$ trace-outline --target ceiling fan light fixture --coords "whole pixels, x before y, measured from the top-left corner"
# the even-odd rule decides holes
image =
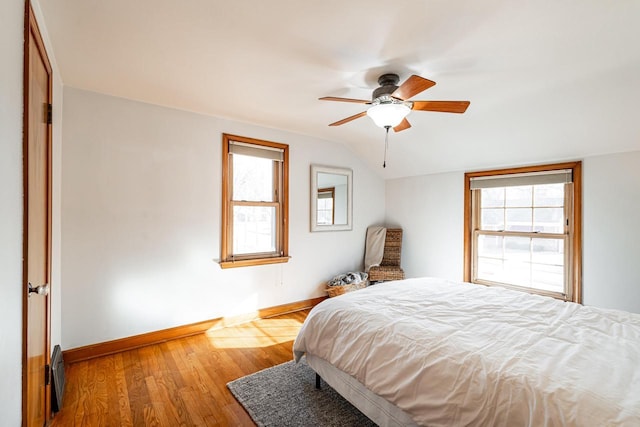
[[[382,128],[390,127],[394,127],[400,124],[406,116],[410,113],[411,109],[410,107],[403,103],[383,103],[372,106],[367,110],[367,114],[374,122],[378,126]]]

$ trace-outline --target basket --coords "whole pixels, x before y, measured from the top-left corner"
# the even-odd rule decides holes
[[[329,297],[335,297],[343,294],[349,292],[361,289],[366,287],[367,281],[363,279],[363,281],[356,283],[349,284],[336,286],[327,286],[325,290],[328,293]]]

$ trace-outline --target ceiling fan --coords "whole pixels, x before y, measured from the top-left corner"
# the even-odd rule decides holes
[[[388,73],[380,76],[378,80],[379,87],[374,90],[371,101],[350,98],[330,97],[318,98],[322,100],[357,103],[371,105],[368,110],[330,124],[329,126],[338,126],[367,115],[372,118],[376,125],[386,129],[393,128],[396,133],[411,127],[406,117],[412,110],[423,111],[432,111],[454,113],[464,113],[469,105],[470,101],[409,101],[408,99],[437,84],[425,78],[415,75],[411,76],[398,87],[399,78],[398,74]]]

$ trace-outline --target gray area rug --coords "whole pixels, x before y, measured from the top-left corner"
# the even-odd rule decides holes
[[[299,363],[288,362],[241,378],[228,383],[227,386],[236,398],[243,406],[258,426],[329,426],[374,426],[376,425],[323,381],[320,390],[315,388],[315,373],[303,360]]]

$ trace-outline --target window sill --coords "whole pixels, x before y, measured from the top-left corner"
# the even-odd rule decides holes
[[[220,261],[219,264],[222,269],[242,267],[264,265],[282,263],[287,263],[290,258],[288,255],[283,257],[276,257],[253,259],[249,259],[230,261]]]

